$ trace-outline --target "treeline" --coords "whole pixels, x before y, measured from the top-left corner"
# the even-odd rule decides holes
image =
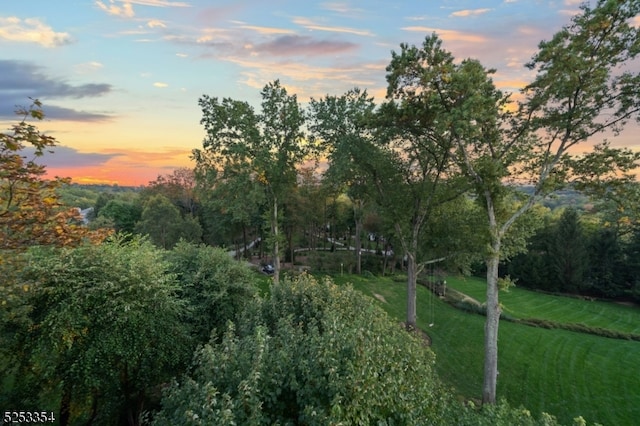
[[[630,212],[630,207],[621,208],[619,204],[572,190],[563,192],[561,197],[542,200],[542,205],[554,208],[539,208],[531,218],[532,235],[524,241],[523,251],[503,261],[500,268],[501,276],[509,276],[518,285],[543,291],[640,302],[640,230]],[[233,227],[230,212],[201,203],[194,172],[187,169],[180,169],[149,183],[143,188],[114,191],[110,188],[65,188],[60,193],[73,204],[77,197],[88,200],[93,208],[90,227],[96,228],[108,226],[122,233],[147,235],[159,247],[170,249],[181,239],[237,249],[258,238],[265,238],[268,232],[263,216],[266,210],[258,208],[254,217]],[[327,272],[355,272],[355,206],[346,193],[331,193],[328,182],[308,173],[303,173],[282,206],[287,214],[283,227],[286,237],[284,258],[288,263],[299,258],[313,270]],[[387,225],[381,213],[373,207],[360,213],[362,222],[360,239],[364,269],[372,273],[384,273],[405,268],[402,252],[394,242],[394,230]],[[472,261],[479,257],[470,251],[439,263],[438,269],[460,270],[481,274],[486,273],[482,265]],[[430,230],[432,245],[442,240],[459,238],[451,225],[443,229],[434,221]],[[269,254],[259,245],[252,250],[237,253],[244,256],[257,255],[268,259]],[[347,247],[353,248],[349,253],[331,257],[321,253]],[[473,241],[472,230],[465,228],[467,241]],[[474,212],[462,204],[460,208],[468,215]],[[450,223],[455,217],[447,214],[446,219]],[[225,199],[218,199],[217,203],[224,205]],[[634,199],[627,199],[626,204],[633,203]],[[633,195],[637,189],[627,191]]]
[[[524,287],[546,291],[611,299],[620,299],[640,302],[640,226],[630,226],[629,218],[624,218],[616,223],[604,219],[596,220],[592,215],[580,212],[572,208],[566,208],[560,217],[547,219],[545,224],[530,238],[526,252],[518,255],[503,265],[502,271]]]

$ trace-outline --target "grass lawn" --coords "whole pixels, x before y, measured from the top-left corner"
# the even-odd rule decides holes
[[[563,323],[580,323],[588,326],[609,329],[629,333],[640,334],[640,310],[636,307],[626,306],[610,302],[584,300],[570,297],[557,296],[535,292],[516,287],[500,293],[500,300],[503,305],[503,311],[516,318],[538,318]],[[470,296],[482,303],[486,302],[486,289],[485,280],[473,277],[448,277],[447,282],[449,286]]]
[[[498,397],[505,397],[514,405],[523,405],[536,415],[543,411],[553,414],[563,423],[571,424],[573,418],[582,415],[590,424],[597,422],[606,425],[633,425],[640,417],[640,342],[613,339],[556,329],[550,330],[502,321],[500,325]],[[437,355],[436,369],[443,380],[456,388],[457,392],[466,398],[480,398],[482,379],[484,317],[455,309],[437,298],[433,298],[427,289],[418,287],[418,325],[432,337],[432,348]],[[594,326],[637,333],[640,326],[640,315],[637,309],[610,304],[540,294],[515,288],[509,293],[501,293],[501,299],[512,316],[543,318],[560,322],[579,322]],[[390,315],[400,321],[404,320],[406,305],[406,286],[403,280],[384,277],[366,278],[350,275],[333,277],[337,283],[351,282],[355,288],[384,301],[378,302]],[[484,287],[481,280],[469,278],[463,280],[447,278],[448,285],[479,300],[484,301]]]

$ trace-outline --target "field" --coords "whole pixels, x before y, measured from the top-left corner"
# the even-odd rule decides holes
[[[581,415],[591,424],[598,422],[604,425],[633,425],[640,416],[640,342],[608,338],[558,329],[546,329],[505,321],[500,321],[498,397],[505,397],[512,405],[523,405],[536,416],[543,411],[555,415],[562,423],[571,423],[573,418]],[[426,288],[418,287],[418,326],[430,334],[433,349],[437,356],[436,366],[440,377],[466,399],[478,399],[481,394],[482,378],[484,317],[456,309],[430,294]],[[536,318],[562,323],[577,323],[629,333],[640,334],[640,309],[627,306],[541,294],[516,288],[500,294],[505,312],[515,318]],[[337,283],[352,283],[354,287],[375,298],[390,315],[402,322],[405,316],[406,294],[405,282],[399,278],[378,277],[366,278],[350,275],[333,277]],[[482,302],[484,298],[484,284],[482,280],[471,278],[447,278],[449,287],[454,288]]]

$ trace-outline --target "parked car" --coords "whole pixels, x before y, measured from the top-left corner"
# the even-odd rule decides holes
[[[267,264],[262,267],[262,272],[269,275],[273,274],[275,272],[274,268],[271,264]]]

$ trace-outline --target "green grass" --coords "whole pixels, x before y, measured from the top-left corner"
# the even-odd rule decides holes
[[[537,318],[562,323],[582,324],[592,327],[598,327],[627,333],[640,334],[640,311],[637,307],[625,306],[611,302],[595,301],[539,293],[516,287],[500,293],[500,298],[504,312],[516,318]],[[478,278],[465,278],[447,277],[448,286],[468,295],[483,303],[486,301],[486,288],[485,281]]]
[[[596,422],[606,425],[635,425],[640,415],[640,342],[614,339],[556,329],[545,329],[503,321],[500,325],[498,397],[506,397],[512,405],[523,405],[536,415],[544,411],[555,415],[562,423],[570,424],[573,418],[581,415],[591,424]],[[432,348],[437,355],[436,368],[441,378],[465,398],[478,399],[481,394],[482,378],[484,317],[458,310],[432,296],[426,288],[418,287],[418,325],[432,337]],[[554,321],[574,321],[627,332],[638,332],[639,322],[638,310],[618,305],[539,294],[520,289],[514,289],[509,293],[501,293],[501,298],[510,314],[517,317],[540,317]],[[386,302],[378,302],[388,313],[399,321],[405,320],[406,287],[404,282],[386,277],[365,278],[345,275],[333,277],[337,283],[349,282],[366,294],[383,296]],[[449,285],[479,300],[484,301],[484,287],[478,279],[448,279]]]

